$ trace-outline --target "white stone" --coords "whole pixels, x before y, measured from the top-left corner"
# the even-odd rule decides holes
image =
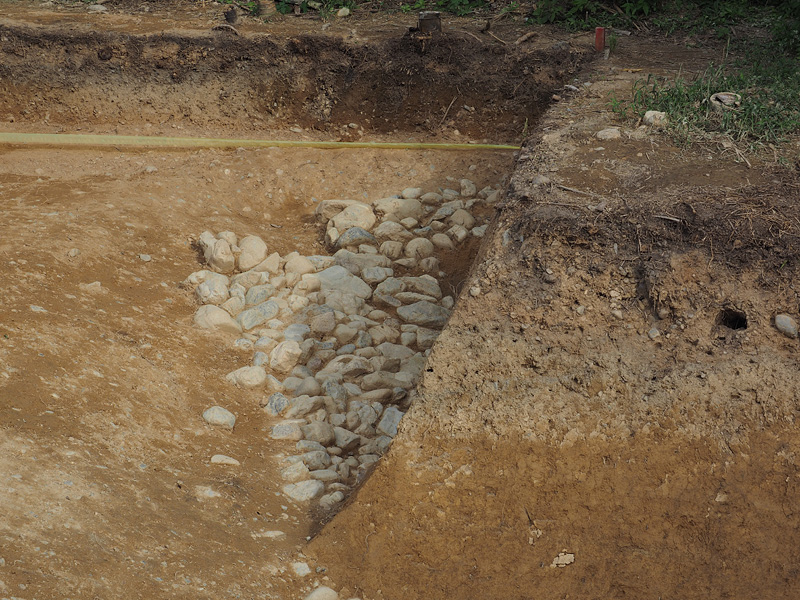
[[[304,600],[339,600],[339,595],[336,591],[329,587],[325,586],[321,586],[316,589],[306,596]]]
[[[345,199],[333,199],[331,200],[324,200],[320,202],[315,210],[315,216],[319,222],[326,223],[333,217],[351,205],[358,204],[363,204],[357,201]]]
[[[200,284],[195,290],[195,296],[200,304],[208,304],[219,305],[225,302],[229,298],[228,279],[226,276],[215,273],[216,277],[210,277]]]
[[[417,199],[391,198],[385,198],[375,201],[373,206],[374,212],[384,220],[398,222],[403,219],[409,217],[419,219],[423,214],[422,205]]]
[[[368,299],[372,293],[372,288],[360,278],[354,275],[347,269],[339,265],[334,265],[318,273],[321,291],[334,290],[353,294],[363,299]]]
[[[307,576],[311,573],[311,569],[307,563],[297,561],[299,562],[293,562],[291,565],[292,570],[296,576],[303,577]]]
[[[343,210],[334,216],[331,220],[332,225],[341,232],[354,227],[360,227],[368,232],[375,224],[377,219],[371,207],[362,203],[355,203],[348,206]]]
[[[645,112],[643,119],[643,124],[657,127],[661,127],[667,124],[667,116],[665,112],[657,111],[650,110]]]
[[[298,502],[307,502],[321,496],[324,491],[324,483],[314,480],[308,480],[300,482],[287,484],[282,489],[283,493],[290,498]]]
[[[272,253],[266,258],[252,269],[253,271],[260,272],[265,272],[275,276],[280,272],[281,264],[281,256],[277,253]]]
[[[194,317],[194,323],[200,327],[206,329],[211,329],[228,333],[236,334],[240,334],[242,330],[241,326],[232,318],[230,314],[221,308],[213,305],[204,305],[197,310]]]
[[[283,421],[282,421],[273,426],[270,435],[271,438],[277,440],[288,440],[297,441],[303,439],[301,425],[305,424],[305,419],[288,419]]]
[[[234,458],[221,454],[217,454],[212,456],[210,460],[211,464],[215,464],[231,466],[239,466],[240,462]]]
[[[239,247],[241,251],[238,258],[238,266],[241,271],[249,271],[264,261],[267,256],[267,244],[258,236],[251,235],[243,238],[239,243]]]
[[[239,387],[246,389],[253,389],[261,387],[266,383],[267,375],[263,367],[259,366],[246,366],[238,369],[228,374],[226,379]]]
[[[280,372],[289,372],[294,368],[302,354],[299,344],[296,341],[290,340],[279,343],[270,353],[270,367],[274,370]]]
[[[301,275],[313,273],[316,271],[314,266],[306,257],[298,255],[287,261],[284,267],[284,271],[287,273],[298,273]]]
[[[310,476],[310,471],[302,461],[298,461],[281,470],[280,472],[282,479],[291,483],[308,480]]]
[[[465,198],[470,198],[474,197],[477,193],[477,187],[471,180],[467,179],[461,179],[460,182],[461,192],[461,196]]]
[[[202,416],[205,421],[211,425],[224,427],[233,430],[235,423],[235,416],[231,412],[224,408],[219,406],[214,406],[204,411]]]

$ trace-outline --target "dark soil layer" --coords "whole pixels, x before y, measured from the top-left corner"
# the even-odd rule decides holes
[[[554,90],[575,70],[587,49],[575,50],[565,41],[537,49],[536,44],[509,47],[485,44],[463,31],[426,36],[406,32],[380,41],[348,40],[342,37],[306,33],[283,39],[266,35],[236,36],[228,33],[136,35],[116,33],[73,33],[58,29],[0,26],[0,114],[7,120],[95,128],[121,125],[124,131],[143,122],[246,132],[294,126],[330,131],[347,139],[359,133],[351,128],[342,135],[340,127],[355,123],[368,132],[405,131],[429,134],[438,131],[446,120],[458,116],[459,132],[479,139],[512,140],[541,114]]]

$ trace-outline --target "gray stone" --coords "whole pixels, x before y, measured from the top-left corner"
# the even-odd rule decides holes
[[[596,133],[596,137],[601,140],[611,140],[620,139],[621,135],[620,129],[615,127],[604,129]]]
[[[356,315],[361,313],[365,308],[365,302],[363,298],[351,293],[329,290],[324,292],[320,292],[322,301],[331,308],[347,315]]]
[[[417,293],[415,292],[401,292],[393,296],[403,304],[412,304],[418,302],[425,301],[435,303],[437,299],[435,297]]]
[[[415,354],[412,350],[402,345],[392,344],[394,343],[384,342],[376,347],[380,354],[386,358],[391,359],[405,360],[405,359],[409,358]],[[412,334],[415,340],[416,336],[417,335]]]
[[[281,470],[280,475],[283,480],[291,482],[296,482],[308,480],[310,476],[310,471],[300,460]]]
[[[373,233],[378,240],[383,240],[404,243],[413,238],[413,235],[409,232],[401,224],[391,221],[385,221],[376,228]]]
[[[433,192],[429,192],[424,194],[419,198],[423,204],[430,205],[436,205],[440,203],[443,199],[441,195],[437,193]]]
[[[297,442],[296,447],[297,450],[302,453],[313,451],[325,451],[325,447],[318,442],[310,440],[301,440]]]
[[[324,200],[319,203],[315,210],[315,216],[319,222],[326,223],[335,216],[340,213],[348,207],[352,205],[364,204],[354,200],[342,199],[333,199],[331,200]]]
[[[436,330],[421,327],[416,330],[416,343],[417,347],[424,350],[432,347],[440,332]]]
[[[787,314],[779,314],[775,316],[775,326],[781,333],[790,338],[798,338],[798,325],[796,320]]]
[[[284,394],[277,392],[268,397],[264,410],[271,416],[278,416],[286,409],[289,404],[289,401]]]
[[[284,268],[285,273],[296,273],[302,275],[315,273],[316,269],[313,263],[305,257],[301,255],[297,255],[286,261]]]
[[[331,464],[331,459],[326,451],[310,451],[301,455],[300,458],[305,465],[311,470],[323,469],[327,467]]]
[[[329,310],[316,315],[309,321],[311,331],[315,334],[327,334],[334,330],[336,326],[336,318],[333,310]]]
[[[421,259],[431,256],[434,251],[434,246],[432,242],[426,238],[419,237],[411,240],[406,244],[404,252],[408,258]]]
[[[234,427],[236,418],[231,412],[224,408],[219,406],[214,406],[203,411],[203,419],[210,425],[223,427],[232,430]]]
[[[448,218],[448,222],[452,224],[456,224],[460,225],[466,229],[470,229],[474,227],[475,223],[475,219],[470,213],[463,209],[458,209]]]
[[[326,510],[330,510],[343,501],[345,497],[343,492],[339,491],[336,491],[329,494],[326,494],[321,497],[319,502],[321,507]],[[342,478],[346,479],[346,475],[342,474]]]
[[[247,331],[257,326],[262,324],[278,315],[280,311],[280,307],[278,303],[273,300],[262,303],[252,308],[239,313],[236,318],[236,322],[241,326],[242,330]]]
[[[424,275],[417,277],[403,277],[400,279],[406,288],[400,291],[411,291],[431,296],[437,299],[442,299],[442,294],[441,289],[438,281],[433,277],[429,275]]]
[[[226,301],[229,297],[228,284],[229,280],[226,276],[210,271],[206,271],[209,275],[199,284],[195,290],[195,294],[198,301],[202,304],[208,304],[219,305]]]
[[[265,302],[273,296],[277,292],[274,286],[270,284],[263,284],[261,285],[256,285],[247,290],[245,301],[246,305],[259,305]]]
[[[295,419],[303,417],[316,411],[324,405],[324,397],[320,396],[311,397],[307,396],[299,396],[290,400],[289,405],[285,411],[284,416],[289,419]]]
[[[322,495],[324,491],[324,485],[321,481],[311,480],[294,483],[286,484],[282,489],[284,494],[296,502],[308,502]],[[338,594],[335,596],[319,596],[321,597],[313,600],[320,600],[323,598],[328,598],[338,600]]]
[[[435,247],[444,250],[453,250],[455,247],[450,237],[443,233],[436,233],[431,236],[430,240]]]
[[[310,376],[303,379],[300,385],[295,390],[295,395],[300,396],[304,395],[313,396],[318,396],[321,392],[321,387],[315,378]]]
[[[404,414],[404,413],[395,407],[391,406],[385,410],[377,427],[377,432],[392,438],[396,436],[397,432],[397,428]]]
[[[398,222],[404,218],[410,217],[418,219],[422,216],[422,205],[417,199],[393,198],[384,198],[374,202],[373,207],[375,213],[385,221],[394,221]]]
[[[372,293],[372,289],[369,285],[346,268],[339,265],[334,265],[318,273],[320,284],[320,288],[322,292],[331,291],[345,292],[359,297],[365,300],[369,298]],[[345,251],[349,256],[354,254],[341,249],[335,256],[338,256]],[[389,260],[384,257],[380,257],[385,260]]]
[[[280,422],[273,426],[270,435],[271,438],[277,440],[288,440],[297,441],[303,438],[301,427],[306,422],[301,419],[289,419]]]
[[[335,249],[344,248],[350,246],[358,246],[361,244],[378,244],[377,240],[374,236],[364,229],[360,227],[351,227],[339,235],[334,244]]]
[[[301,323],[296,323],[288,326],[284,332],[284,341],[295,341],[300,343],[304,340],[305,336],[309,334],[311,330],[309,326]]]
[[[471,198],[476,196],[477,192],[477,188],[475,184],[471,180],[467,179],[460,179],[461,192],[461,196],[467,198]]]
[[[335,438],[334,429],[330,424],[320,421],[316,421],[301,427],[305,440],[315,441],[324,446],[327,446],[333,443]]]
[[[361,386],[363,390],[367,391],[390,388],[399,387],[406,389],[412,387],[410,383],[397,378],[393,373],[385,371],[377,371],[364,376],[361,382]]]
[[[348,452],[353,450],[359,446],[360,442],[360,437],[347,429],[340,427],[334,427],[334,431],[335,439],[334,444],[344,452]]]
[[[381,244],[380,249],[380,253],[388,258],[393,260],[401,257],[403,252],[403,243],[398,241],[386,241]]]
[[[388,278],[393,276],[393,271],[391,268],[381,267],[368,267],[362,270],[362,277],[365,282],[372,285],[379,284]]]
[[[208,265],[215,271],[221,273],[229,273],[233,271],[235,267],[235,258],[233,254],[229,243],[223,239],[217,239],[211,233],[206,231],[200,235],[199,243],[204,252],[204,257]]]
[[[359,275],[363,269],[371,267],[390,267],[392,263],[390,259],[380,254],[362,254],[354,253],[344,249],[340,249],[334,255],[335,264],[345,268],[354,275]]]
[[[451,313],[445,308],[429,302],[421,301],[407,306],[403,306],[397,309],[398,316],[404,321],[427,327],[432,327],[441,329],[446,323]]]
[[[423,192],[422,188],[415,187],[410,187],[403,190],[401,194],[402,198],[407,199],[418,199],[422,196]]]

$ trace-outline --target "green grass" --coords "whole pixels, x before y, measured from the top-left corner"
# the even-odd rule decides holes
[[[612,110],[621,116],[639,119],[648,109],[667,112],[669,123],[668,127],[679,143],[687,144],[701,137],[724,136],[753,150],[762,145],[781,143],[788,136],[800,131],[800,73],[797,60],[789,53],[782,53],[766,42],[756,42],[736,49],[743,58],[717,66],[711,65],[700,75],[691,79],[679,77],[672,81],[650,75],[634,84],[631,97],[623,99],[613,98],[611,102]],[[708,104],[708,97],[717,92],[735,92],[742,96],[741,107],[720,113],[714,112]]]

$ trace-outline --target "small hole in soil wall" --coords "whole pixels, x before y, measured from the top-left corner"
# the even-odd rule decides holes
[[[720,313],[718,317],[718,323],[727,328],[734,330],[742,330],[747,328],[748,324],[746,313],[742,311],[732,308],[725,308]]]

